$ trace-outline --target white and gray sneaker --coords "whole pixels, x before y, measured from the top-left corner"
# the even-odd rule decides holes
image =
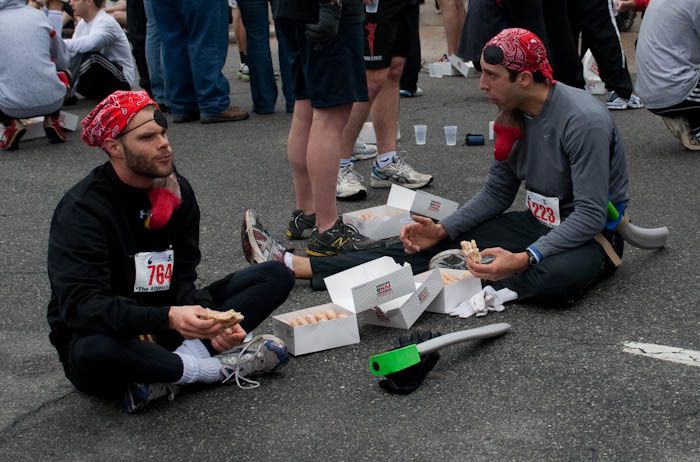
[[[679,117],[662,117],[665,124],[673,136],[679,139],[684,146],[685,147],[690,150],[700,150],[700,136],[694,135],[689,123],[685,118]]]
[[[223,377],[222,383],[226,384],[234,380],[241,389],[249,389],[258,387],[260,383],[250,378],[277,371],[286,365],[290,358],[285,343],[278,337],[266,334],[256,336],[251,340],[232,349],[215,356],[222,364],[221,373]]]
[[[381,168],[377,166],[376,162],[372,169],[370,180],[371,187],[376,188],[389,188],[393,183],[409,189],[416,189],[424,187],[431,183],[433,179],[432,175],[419,173],[404,161],[399,155],[395,155],[392,162]]]
[[[607,96],[606,105],[609,110],[616,110],[637,109],[645,107],[641,100],[636,94],[632,93],[629,99],[625,99],[618,95],[615,91],[610,91]]]
[[[340,167],[338,172],[336,194],[336,198],[343,200],[361,200],[365,198],[367,194],[367,190],[362,184],[363,176],[354,170],[352,163],[344,167]]]
[[[351,158],[352,161],[363,160],[373,158],[377,156],[377,149],[376,145],[364,143],[358,139],[355,144],[353,152]]]

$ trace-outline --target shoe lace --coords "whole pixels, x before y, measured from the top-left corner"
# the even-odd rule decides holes
[[[403,174],[411,175],[411,174],[415,173],[415,170],[408,164],[398,155],[396,155],[395,158],[395,165],[398,173]]]
[[[245,363],[255,362],[256,367],[255,370],[261,370],[264,366],[264,359],[260,353],[264,345],[264,338],[261,336],[257,336],[243,346],[236,356],[236,362],[232,372],[221,382],[225,384],[229,382],[234,378],[238,387],[245,390],[256,388],[260,386],[260,382],[251,379],[245,376],[241,369],[242,365]],[[256,344],[255,350],[251,352],[251,345]],[[248,356],[244,361],[244,356],[247,352]]]

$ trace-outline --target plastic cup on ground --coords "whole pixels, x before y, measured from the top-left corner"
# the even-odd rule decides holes
[[[449,125],[451,126],[445,126],[444,128],[446,144],[449,146],[454,146],[456,145],[457,133],[457,126]]]
[[[370,3],[365,6],[366,12],[367,13],[377,13],[379,0],[372,0]]]
[[[415,139],[417,145],[425,145],[426,141],[427,131],[427,125],[414,125],[414,129]]]

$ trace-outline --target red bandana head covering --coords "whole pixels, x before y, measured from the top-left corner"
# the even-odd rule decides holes
[[[533,72],[540,71],[548,81],[554,82],[552,69],[548,61],[546,48],[539,37],[535,34],[525,29],[519,28],[509,28],[502,31],[494,37],[484,46],[484,50],[491,46],[497,47],[502,51],[503,57],[502,61],[498,63],[509,69],[516,71],[526,71]]]
[[[158,108],[157,103],[144,91],[115,91],[96,106],[82,122],[84,127],[81,135],[82,139],[88,146],[103,147],[105,139],[116,139],[138,112],[147,106],[152,105]]]

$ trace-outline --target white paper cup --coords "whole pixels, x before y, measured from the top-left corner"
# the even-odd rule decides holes
[[[488,127],[488,139],[490,140],[494,140],[495,136],[494,131],[494,121],[490,121]]]
[[[415,139],[417,145],[425,145],[426,143],[427,131],[427,125],[414,125],[414,129]]]
[[[446,144],[449,146],[454,146],[456,145],[457,133],[457,126],[449,125],[451,126],[446,126],[444,127],[445,137]]]
[[[379,0],[372,0],[370,3],[365,6],[366,12],[369,13],[377,13]]]

